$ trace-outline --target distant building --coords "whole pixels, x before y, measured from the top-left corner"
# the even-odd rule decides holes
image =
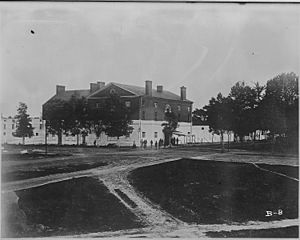
[[[79,98],[84,97],[88,100],[89,108],[102,108],[105,101],[110,95],[112,93],[119,95],[123,104],[131,110],[130,120],[132,120],[133,132],[128,136],[124,136],[120,138],[120,145],[131,145],[135,142],[137,146],[139,145],[141,140],[153,141],[154,142],[164,138],[161,125],[164,121],[164,117],[167,110],[172,111],[178,116],[179,122],[179,126],[174,136],[179,139],[180,143],[185,143],[192,140],[192,106],[193,102],[187,99],[186,94],[186,88],[181,86],[179,95],[166,90],[160,85],[155,89],[152,88],[152,81],[145,81],[145,87],[134,86],[116,83],[110,83],[106,85],[104,82],[90,83],[90,90],[66,90],[64,86],[56,86],[56,94],[43,105],[43,109],[47,108],[47,103],[55,99],[68,100],[73,96]],[[92,144],[96,139],[97,145],[105,145],[116,142],[116,138],[109,137],[104,134],[101,135],[100,138],[96,138],[95,134],[90,134],[86,139],[88,144]],[[67,144],[67,142],[63,140],[63,144]]]
[[[14,134],[16,130],[16,126],[17,122],[15,118],[1,116],[1,144],[7,143],[12,144],[22,144],[22,138],[16,137],[15,138]],[[44,143],[45,131],[45,125],[43,120],[39,117],[33,117],[35,118],[31,118],[31,122],[34,129],[33,132],[33,136],[30,138],[26,138],[25,141],[26,144],[40,144]]]

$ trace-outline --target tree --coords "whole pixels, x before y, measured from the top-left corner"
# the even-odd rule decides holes
[[[192,121],[193,125],[205,125],[209,124],[207,122],[207,111],[204,109],[199,109],[197,108],[193,111],[192,116]]]
[[[237,136],[239,136],[240,141],[243,141],[244,136],[248,135],[252,133],[256,132],[257,128],[256,120],[255,116],[256,100],[259,96],[257,96],[259,88],[261,87],[257,84],[257,90],[248,86],[243,82],[237,82],[231,89],[229,96],[231,99],[232,104],[233,118],[232,129]]]
[[[227,97],[223,97],[221,93],[219,93],[216,98],[211,98],[208,105],[204,106],[203,111],[204,112],[206,112],[207,116],[207,122],[209,126],[210,130],[214,134],[216,134],[221,135],[221,139],[222,151],[224,151],[224,133],[228,133],[231,131],[232,127],[232,117],[233,119],[232,110],[232,105],[231,99]]]
[[[106,99],[104,107],[102,111],[101,121],[98,125],[98,129],[103,129],[106,134],[111,137],[116,137],[119,139],[120,136],[126,136],[133,132],[133,127],[131,126],[132,122],[129,117],[130,112],[129,111],[121,100],[119,96],[115,94],[111,94],[109,98]]]
[[[269,130],[271,136],[275,141],[275,135],[280,136],[284,138],[287,138],[290,144],[298,144],[298,124],[299,120],[298,113],[299,96],[298,83],[299,77],[294,73],[282,73],[267,82],[266,91],[265,95],[261,103],[262,120],[262,124],[264,128]]]
[[[177,115],[173,112],[169,110],[168,109],[165,113],[165,121],[167,122],[162,123],[163,128],[162,132],[163,131],[165,137],[165,141],[164,141],[166,146],[169,145],[170,145],[171,141],[172,134],[175,132],[178,126],[178,119]]]
[[[58,145],[62,145],[62,135],[63,133],[68,134],[72,131],[71,130],[74,126],[73,112],[72,105],[67,101],[59,99],[55,99],[43,105],[43,119],[45,119],[46,120],[47,130],[50,134],[56,134],[58,137]]]
[[[73,95],[69,101],[67,105],[71,106],[71,115],[68,119],[69,131],[73,136],[77,136],[77,145],[79,145],[79,135],[83,136],[82,137],[82,144],[85,145],[86,143],[86,137],[91,131],[91,123],[89,115],[87,99],[83,97],[81,98],[77,98]]]
[[[22,137],[22,143],[24,146],[25,142],[25,138],[28,137],[30,137],[29,138],[33,136],[33,130],[34,128],[32,127],[31,120],[27,112],[28,107],[27,106],[25,103],[20,102],[17,111],[18,112],[16,116],[15,117],[17,121],[16,131],[14,135],[14,136],[18,137]]]

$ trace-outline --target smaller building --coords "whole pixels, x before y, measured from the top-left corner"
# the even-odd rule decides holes
[[[16,137],[14,135],[16,128],[17,121],[15,118],[11,117],[7,117],[1,116],[1,144],[7,143],[8,144],[22,144],[22,138]],[[26,144],[43,144],[45,140],[45,121],[44,121],[39,117],[35,117],[31,118],[31,123],[33,128],[33,136],[30,138],[26,138],[25,141]]]

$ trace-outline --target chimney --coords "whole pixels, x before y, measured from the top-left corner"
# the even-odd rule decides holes
[[[60,85],[56,85],[56,95],[57,95],[61,94],[65,92],[65,86]]]
[[[104,87],[105,86],[105,82],[99,82],[98,80],[97,85],[98,83],[98,89],[100,89]]]
[[[186,100],[186,87],[183,86],[179,89],[181,90],[180,93],[181,100]]]
[[[157,92],[162,93],[163,91],[163,86],[162,85],[158,85],[157,88]]]
[[[90,83],[90,93],[92,93],[98,90],[99,88],[97,83]]]
[[[152,96],[152,81],[148,80],[146,81],[145,82],[145,95]]]

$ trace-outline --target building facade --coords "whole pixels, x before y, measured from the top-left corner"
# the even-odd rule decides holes
[[[160,139],[164,139],[163,129],[161,125],[164,121],[165,111],[171,111],[175,113],[179,121],[179,126],[174,136],[178,139],[180,143],[185,143],[191,139],[192,131],[192,104],[194,103],[186,98],[186,87],[181,87],[178,95],[163,89],[163,86],[159,85],[156,89],[152,89],[152,81],[145,81],[145,87],[134,86],[116,83],[110,83],[106,85],[104,82],[90,83],[90,89],[86,90],[66,90],[64,86],[56,86],[56,94],[43,105],[43,109],[47,108],[47,104],[54,100],[70,100],[72,96],[78,98],[85,97],[88,102],[89,108],[93,109],[102,108],[106,99],[113,93],[120,97],[122,104],[128,108],[132,122],[133,132],[128,136],[123,136],[119,139],[102,134],[98,139],[93,133],[88,135],[86,139],[87,144],[93,144],[96,140],[96,144],[101,146],[117,142],[122,146],[132,146],[134,143],[138,146],[142,141],[147,140],[148,144],[152,141],[154,143]],[[73,141],[67,141],[63,139],[63,144],[73,143]],[[69,136],[68,139],[73,138]]]

